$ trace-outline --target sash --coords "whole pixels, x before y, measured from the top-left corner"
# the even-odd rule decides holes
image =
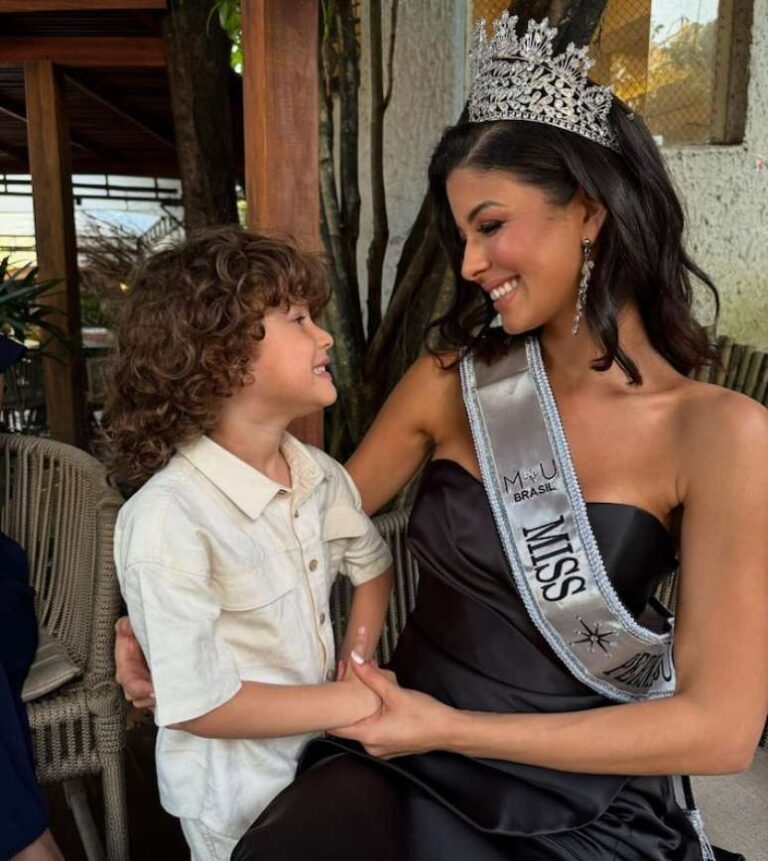
[[[590,688],[615,701],[626,702],[665,697],[674,693],[676,680],[672,654],[672,619],[666,633],[657,633],[638,623],[622,603],[607,575],[589,520],[555,401],[546,374],[537,337],[530,335],[516,343],[508,355],[489,366],[475,362],[467,353],[460,362],[461,386],[483,480],[515,585],[530,618],[571,673]]]

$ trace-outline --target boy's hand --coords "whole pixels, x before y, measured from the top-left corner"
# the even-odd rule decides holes
[[[352,713],[356,715],[355,722],[374,716],[380,711],[382,700],[371,688],[364,684],[349,667],[345,678],[338,683],[348,688],[348,695]]]
[[[351,671],[376,693],[382,705],[375,715],[354,725],[331,730],[334,735],[360,742],[370,755],[385,759],[443,748],[447,731],[456,713],[452,708],[423,693],[399,687],[393,673],[379,669],[372,660],[361,665],[356,662]]]
[[[115,630],[115,647],[116,681],[122,687],[125,699],[131,702],[134,707],[154,709],[155,701],[151,675],[142,651],[134,635],[130,620],[126,615],[116,621]]]

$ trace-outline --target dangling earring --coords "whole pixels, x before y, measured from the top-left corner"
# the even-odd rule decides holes
[[[585,308],[588,288],[594,263],[591,259],[592,240],[584,238],[581,244],[583,257],[583,261],[576,306],[576,311],[572,329],[572,335],[577,335],[579,328],[581,318]]]

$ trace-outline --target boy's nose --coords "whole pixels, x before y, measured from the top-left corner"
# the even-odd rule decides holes
[[[315,325],[318,331],[318,343],[321,348],[328,349],[332,348],[334,344],[334,340],[329,332],[320,326]]]

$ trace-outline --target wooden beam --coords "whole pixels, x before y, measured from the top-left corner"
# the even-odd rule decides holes
[[[6,97],[0,96],[0,113],[3,113],[26,124],[27,118],[25,106],[21,103]],[[70,135],[70,143],[87,154],[92,157],[104,159],[109,157],[98,145],[79,135]]]
[[[5,97],[0,96],[0,112],[20,121],[21,122],[26,123],[26,114],[25,109],[22,103],[10,100]]]
[[[54,65],[49,60],[24,64],[28,124],[27,128],[37,256],[41,279],[61,279],[61,283],[45,296],[45,302],[59,310],[50,319],[66,331],[72,343],[69,350],[61,343],[51,342],[49,348],[54,357],[44,359],[48,427],[53,437],[75,445],[83,445],[85,441],[84,406],[84,378],[81,354],[80,311],[77,259],[72,193],[69,142],[61,79]]]
[[[143,116],[132,106],[120,102],[116,95],[112,93],[108,93],[91,81],[84,78],[82,74],[69,70],[65,75],[66,82],[77,88],[85,95],[105,107],[112,113],[121,117],[146,133],[165,146],[175,151],[175,142],[171,131],[161,127],[155,122]]]
[[[47,61],[62,65],[75,66],[116,67],[164,67],[166,56],[164,39],[157,37],[0,37],[0,65],[13,66],[28,62]]]
[[[27,152],[23,148],[0,142],[0,152],[4,153],[19,162],[24,162],[27,158]]]
[[[751,0],[720,0],[715,51],[712,96],[711,142],[719,144],[737,144],[744,140],[748,104],[747,100],[750,72],[750,54],[752,38],[753,5]]]
[[[318,80],[317,69],[318,15],[317,0],[296,0],[289,4],[276,0],[242,0],[242,24],[244,55],[244,112],[248,222],[252,227],[290,232],[307,247],[320,250],[318,174]]]
[[[73,161],[73,172],[79,175],[101,175],[108,174],[143,177],[174,178],[179,178],[179,167],[175,160],[163,161],[149,160],[123,160],[112,158],[105,160],[79,158]],[[16,173],[25,174],[29,173],[29,162],[25,151],[20,151],[12,163],[5,159],[0,160],[0,173]],[[11,149],[5,145],[0,143],[0,153]]]
[[[0,0],[0,13],[80,11],[162,10],[166,10],[166,0]]]
[[[319,13],[317,0],[241,0],[244,62],[244,126],[247,221],[252,229],[291,234],[306,250],[321,250],[318,160],[318,29]],[[318,413],[299,422],[292,430],[306,441],[322,446],[322,414]]]

